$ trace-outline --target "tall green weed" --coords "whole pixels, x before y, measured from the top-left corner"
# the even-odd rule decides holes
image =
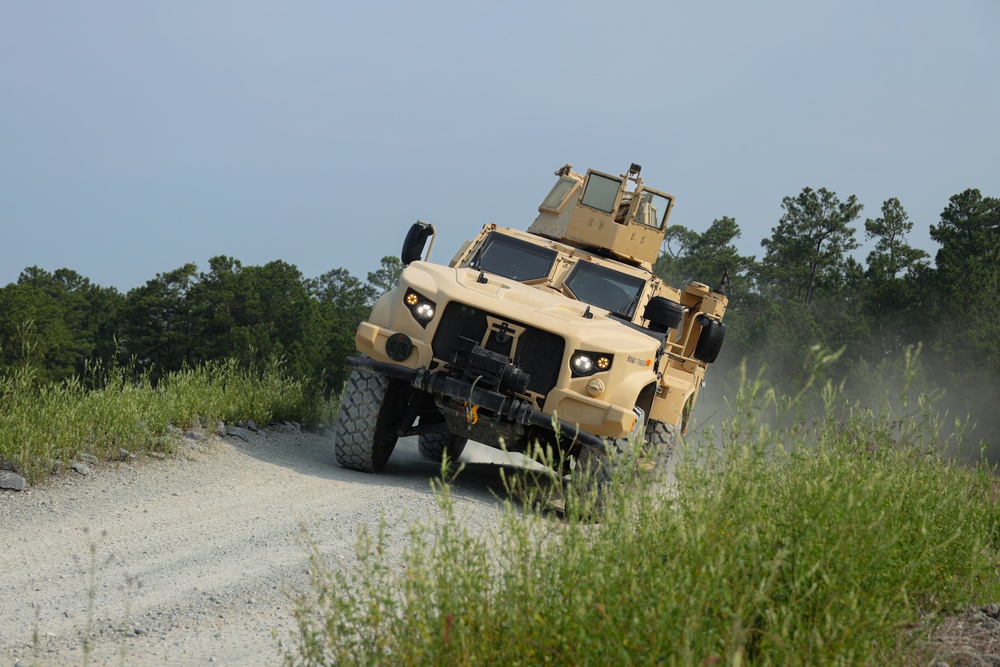
[[[903,662],[907,640],[903,629],[923,615],[999,598],[1000,584],[993,570],[998,561],[1000,527],[995,476],[987,468],[963,467],[943,459],[932,411],[922,401],[903,412],[880,412],[846,402],[839,390],[828,382],[821,391],[826,413],[808,422],[797,419],[794,401],[774,395],[760,381],[745,381],[724,425],[685,445],[675,488],[664,494],[660,480],[642,479],[632,494],[613,496],[598,524],[580,520],[573,512],[563,518],[508,498],[498,512],[499,529],[473,533],[447,482],[438,487],[440,516],[412,528],[401,564],[388,557],[388,530],[360,534],[356,566],[344,570],[325,561],[320,547],[313,548],[313,586],[297,605],[298,630],[285,654],[286,665],[379,664],[669,664],[878,664]]]

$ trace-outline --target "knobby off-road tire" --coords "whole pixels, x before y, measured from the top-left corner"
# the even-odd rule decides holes
[[[576,494],[575,500],[581,504],[576,511],[583,520],[598,521],[614,497],[623,491],[623,487],[628,487],[634,475],[634,457],[627,438],[609,441],[604,453],[588,447],[582,447],[575,458],[574,470],[571,475],[571,482]]]
[[[638,486],[640,475],[650,473],[657,479],[661,479],[665,474],[676,445],[679,427],[652,420],[646,426],[643,442],[637,446],[632,445],[628,437],[611,441],[603,454],[588,448],[582,448],[577,458],[577,463],[583,483],[577,486],[579,493],[592,493],[595,500],[595,510],[599,515],[617,493],[627,493]]]
[[[366,370],[356,370],[351,373],[343,393],[340,410],[335,428],[336,459],[341,466],[363,472],[378,472],[384,467],[395,446],[398,436],[395,422],[401,410],[399,403],[400,391],[391,380],[382,375]]]
[[[647,459],[653,464],[654,474],[660,475],[664,474],[672,456],[678,440],[679,427],[661,422],[650,420],[646,427],[644,454]]]
[[[421,456],[439,463],[447,452],[449,462],[457,460],[464,450],[468,441],[467,438],[456,436],[446,431],[440,431],[418,435],[418,450]]]

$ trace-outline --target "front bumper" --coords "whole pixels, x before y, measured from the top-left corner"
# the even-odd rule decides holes
[[[351,370],[368,370],[403,381],[420,391],[436,396],[447,398],[475,409],[478,416],[501,422],[519,432],[529,427],[545,429],[559,439],[564,448],[580,445],[594,449],[602,453],[607,449],[603,438],[580,429],[578,425],[544,413],[528,402],[475,384],[466,380],[441,373],[431,373],[424,368],[413,368],[363,357],[347,357],[344,365]]]
[[[551,421],[550,413],[559,415],[567,423],[572,425],[572,432],[584,429],[586,433],[593,434],[597,437],[616,438],[627,436],[635,426],[635,413],[630,409],[621,407],[610,402],[583,394],[585,380],[573,380],[564,377],[561,384],[548,392],[547,398],[534,409],[545,409],[545,419]],[[434,353],[432,346],[419,338],[419,334],[410,335],[408,331],[389,328],[363,321],[358,327],[355,340],[356,347],[359,353],[397,368],[395,372],[383,373],[409,382],[411,373],[419,369],[433,367]],[[413,351],[409,358],[399,363],[390,361],[386,351],[387,340],[396,333],[406,333],[411,339]],[[572,389],[567,385],[575,381],[580,385]],[[356,368],[345,361],[346,367]],[[405,373],[406,378],[398,374]]]

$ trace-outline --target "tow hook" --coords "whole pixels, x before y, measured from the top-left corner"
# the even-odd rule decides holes
[[[471,405],[473,406],[469,409],[468,403],[463,404],[466,409],[466,416],[467,420],[470,425],[475,425],[478,421],[478,410],[480,406],[476,404]]]

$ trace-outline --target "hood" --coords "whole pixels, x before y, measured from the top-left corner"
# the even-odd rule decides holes
[[[599,352],[624,353],[651,358],[660,346],[659,340],[608,314],[605,310],[589,305],[591,318],[585,317],[588,305],[542,285],[527,285],[495,274],[483,273],[484,282],[479,282],[480,271],[464,268],[454,268],[423,262],[413,262],[403,271],[399,289],[403,291],[409,286],[437,304],[440,313],[447,302],[458,301],[526,325],[553,332],[567,339],[575,339],[581,348]]]

